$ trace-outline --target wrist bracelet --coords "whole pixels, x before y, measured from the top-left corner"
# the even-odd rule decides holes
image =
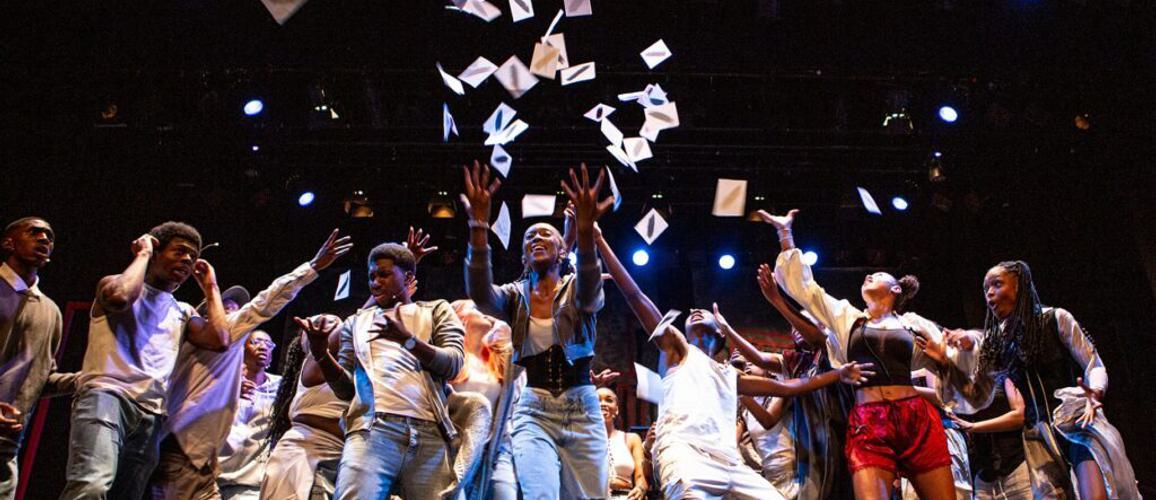
[[[468,221],[468,225],[470,228],[474,228],[488,230],[490,229],[490,224],[486,222],[471,219]]]

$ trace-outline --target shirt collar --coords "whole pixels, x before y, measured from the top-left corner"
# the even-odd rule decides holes
[[[38,287],[38,276],[30,288],[21,277],[17,275],[13,269],[5,263],[0,263],[0,278],[4,279],[16,292],[22,294],[28,292],[37,297],[42,295]]]

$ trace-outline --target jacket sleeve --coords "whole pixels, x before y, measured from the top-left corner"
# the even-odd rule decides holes
[[[516,285],[508,284],[501,286],[494,285],[491,258],[491,251],[488,246],[480,247],[469,246],[467,250],[467,257],[465,261],[465,270],[466,292],[470,299],[474,301],[478,308],[485,313],[506,321],[511,321],[511,307],[516,297]]]
[[[276,279],[248,303],[243,305],[236,311],[228,316],[230,343],[235,342],[262,324],[278,314],[303,288],[317,279],[318,275],[309,263],[304,263],[291,272]]]
[[[778,254],[774,271],[776,280],[798,304],[821,324],[827,327],[829,335],[828,347],[833,360],[840,363],[846,362],[846,352],[851,331],[857,320],[865,316],[863,312],[853,306],[846,300],[837,299],[827,294],[822,287],[815,282],[810,267],[802,261],[802,252],[798,249],[792,249]]]
[[[604,296],[602,276],[602,267],[596,250],[588,254],[579,252],[577,260],[578,266],[576,273],[575,305],[581,313],[594,314],[601,310],[604,305]]]
[[[460,321],[454,313],[448,302],[441,300],[435,302],[433,306],[431,331],[429,343],[436,353],[433,360],[424,367],[428,371],[434,376],[443,380],[450,380],[456,377],[461,370],[464,363],[464,329]]]
[[[1071,355],[1084,370],[1083,376],[1086,384],[1091,388],[1102,392],[1106,391],[1108,384],[1108,375],[1103,361],[1090,338],[1081,327],[1070,312],[1061,308],[1055,308],[1060,340],[1067,346]]]

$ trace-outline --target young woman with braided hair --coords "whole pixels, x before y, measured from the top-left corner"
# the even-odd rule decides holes
[[[797,210],[792,210],[785,216],[774,216],[760,210],[759,215],[778,230],[781,251],[775,265],[775,281],[816,320],[830,329],[827,345],[833,362],[874,362],[878,375],[855,390],[855,405],[849,418],[845,450],[856,499],[890,499],[898,475],[909,478],[921,498],[933,500],[955,499],[955,494],[945,433],[936,409],[918,394],[912,383],[911,372],[921,367],[937,371],[960,364],[960,353],[952,347],[942,356],[925,351],[926,345],[943,346],[942,333],[934,323],[912,313],[904,313],[904,307],[918,290],[918,282],[912,275],[897,279],[888,273],[878,272],[866,276],[860,290],[866,309],[855,308],[848,301],[832,298],[814,281],[811,270],[794,244],[792,226]]]

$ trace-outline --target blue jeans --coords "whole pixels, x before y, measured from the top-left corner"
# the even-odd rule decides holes
[[[438,499],[454,483],[454,475],[450,465],[448,445],[435,422],[388,414],[378,414],[370,429],[352,432],[347,435],[338,474],[335,498],[344,500],[349,499],[377,500],[388,497],[391,491],[408,500]]]
[[[515,470],[525,500],[542,500],[592,498],[603,498],[607,497],[609,481],[607,437],[595,386],[576,386],[555,397],[546,391],[526,388],[514,409],[512,439]]]
[[[66,474],[67,482],[60,499],[103,499],[107,497],[119,499],[138,499],[142,497],[159,456],[159,440],[163,417],[146,412],[134,403],[113,393],[99,390],[90,390],[77,396],[73,404],[69,445],[69,456]]]

